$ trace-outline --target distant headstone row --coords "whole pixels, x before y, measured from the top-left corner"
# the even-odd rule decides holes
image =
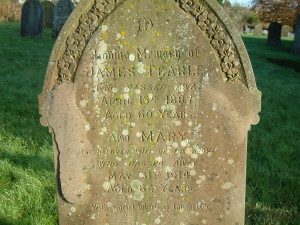
[[[64,24],[73,10],[75,6],[71,0],[59,0],[56,5],[49,1],[45,1],[41,3],[37,0],[27,0],[24,4],[22,9],[21,32],[21,37],[37,37],[42,36],[44,27],[48,28],[52,28],[52,37],[56,38]]]
[[[244,28],[244,33],[252,33],[255,35],[268,35],[269,31],[274,32],[273,29],[274,29],[274,25],[272,22],[269,27],[264,29],[262,24],[258,24],[250,26],[246,25]],[[281,31],[281,35],[279,36],[280,31],[279,29],[278,31],[277,38],[280,37],[293,37],[293,27],[286,25],[281,26],[282,26]],[[278,28],[280,29],[280,26]]]

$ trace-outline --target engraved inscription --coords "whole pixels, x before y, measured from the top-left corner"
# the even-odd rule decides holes
[[[151,19],[152,18],[141,18],[138,20],[139,26],[138,25],[139,31],[143,32],[150,31],[154,31],[153,27],[154,25]]]

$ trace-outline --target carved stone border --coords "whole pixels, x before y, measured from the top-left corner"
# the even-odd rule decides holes
[[[216,17],[214,12],[203,2],[201,3],[197,0],[175,0],[184,11],[192,15],[201,31],[205,33],[210,42],[220,59],[220,66],[225,75],[227,81],[235,81],[238,79],[242,79],[240,75],[241,73],[241,63],[233,43],[227,31],[225,31],[224,26],[219,25],[223,23]],[[78,62],[86,45],[95,31],[101,24],[106,17],[122,2],[127,0],[95,0],[93,5],[89,11],[81,15],[78,26],[73,34],[69,35],[66,41],[66,49],[62,57],[58,61],[57,65],[58,69],[58,74],[56,78],[57,82],[69,81],[73,81]]]
[[[110,14],[121,0],[95,0],[93,5],[89,11],[85,13],[83,13],[79,19],[79,24],[74,33],[68,36],[66,43],[67,47],[62,57],[58,61],[57,65],[58,69],[58,74],[56,78],[58,82],[67,81],[73,81],[75,72],[77,67],[77,64],[81,56],[84,49],[91,37],[94,32],[102,23],[106,16]]]
[[[225,74],[228,81],[236,81],[237,79],[241,79],[240,72],[241,64],[233,42],[230,37],[227,31],[225,31],[224,26],[220,19],[216,17],[214,12],[204,2],[200,3],[199,0],[175,0],[184,11],[192,15],[196,22],[198,27],[205,33],[209,40],[213,48],[217,53],[220,59],[220,66],[222,70]]]

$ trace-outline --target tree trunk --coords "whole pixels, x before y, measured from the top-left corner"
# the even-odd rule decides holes
[[[300,13],[297,18],[297,21],[295,31],[294,41],[292,51],[295,55],[299,55],[300,57]]]
[[[281,33],[282,25],[276,22],[272,22],[269,26],[268,31],[268,39],[267,44],[274,46],[278,46],[281,45]]]

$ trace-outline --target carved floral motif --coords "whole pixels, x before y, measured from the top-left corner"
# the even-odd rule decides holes
[[[57,65],[59,70],[57,80],[60,81],[71,80],[74,78],[74,74],[76,69],[76,65],[81,55],[84,48],[91,37],[91,35],[99,26],[104,17],[112,11],[119,0],[95,0],[93,7],[87,12],[81,15],[79,19],[79,25],[73,34],[69,35],[66,42],[67,47],[65,52],[61,59],[59,60]]]
[[[227,80],[233,81],[237,80],[240,76],[239,72],[239,68],[241,67],[240,61],[237,56],[234,49],[231,39],[224,31],[213,12],[209,12],[207,8],[202,5],[196,0],[176,0],[184,11],[193,15],[200,29],[206,33],[210,41],[210,42],[214,49],[218,54],[221,62],[221,66],[222,70],[226,75]]]
[[[218,53],[221,63],[219,64],[226,76],[227,80],[234,81],[240,77],[239,68],[241,67],[240,62],[234,49],[232,41],[228,34],[226,34],[213,12],[209,12],[207,8],[196,0],[175,0],[184,11],[191,14],[195,19],[197,24],[202,31],[206,33],[214,50]],[[101,23],[104,17],[112,11],[120,0],[95,0],[93,7],[86,13],[82,14],[79,20],[79,25],[73,34],[69,35],[66,42],[67,49],[61,59],[59,60],[57,65],[59,70],[57,79],[58,81],[71,80],[73,79],[77,63],[81,55],[83,50],[90,38],[92,33],[96,30]]]

